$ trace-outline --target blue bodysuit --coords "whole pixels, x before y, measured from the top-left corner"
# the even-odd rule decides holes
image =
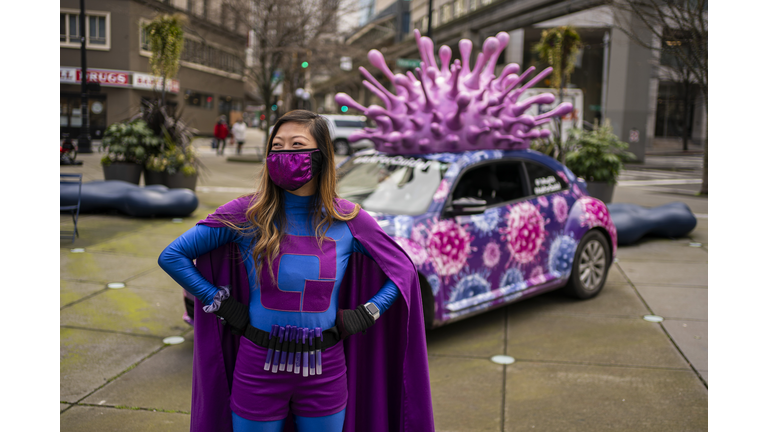
[[[334,222],[326,234],[327,239],[319,246],[312,224],[311,205],[313,197],[303,197],[283,191],[286,217],[285,237],[280,246],[280,251],[273,267],[275,280],[270,275],[267,263],[262,266],[261,277],[257,277],[251,246],[252,237],[228,228],[219,228],[197,225],[172,242],[161,254],[158,263],[172,278],[206,305],[211,305],[220,288],[213,285],[201,275],[191,260],[228,243],[236,243],[244,260],[250,287],[249,317],[251,325],[259,329],[269,332],[273,325],[328,329],[335,325],[338,302],[338,292],[351,254],[356,251],[371,257],[364,248],[352,235],[346,223],[341,221]],[[390,279],[370,301],[376,305],[383,314],[399,296],[399,290]],[[337,418],[333,423],[343,422],[343,411],[327,417],[325,421]],[[246,424],[250,421],[240,418],[235,413],[235,424]],[[246,430],[269,430],[269,428],[255,429],[249,426]],[[271,422],[255,421],[264,425]],[[331,430],[336,430],[335,426],[328,425]]]

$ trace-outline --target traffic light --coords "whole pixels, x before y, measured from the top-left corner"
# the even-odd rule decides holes
[[[342,106],[341,109],[342,112],[345,113],[347,112],[349,108],[346,106]]]
[[[273,111],[277,111],[278,107],[275,103],[274,106],[273,104],[271,108],[272,110]]]
[[[305,62],[301,62],[303,63],[301,64],[302,68],[306,68],[310,65],[309,64],[307,61],[303,61]]]
[[[266,119],[266,118],[265,114],[261,114],[260,119],[261,121],[262,119],[262,121]]]

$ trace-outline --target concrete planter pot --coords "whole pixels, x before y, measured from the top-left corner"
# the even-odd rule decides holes
[[[197,174],[190,176],[186,176],[180,172],[173,174],[163,173],[163,183],[169,188],[185,188],[190,189],[194,191],[196,186]]]
[[[607,182],[597,182],[587,181],[587,188],[590,195],[591,196],[600,200],[607,204],[611,202],[613,196],[615,185]]]
[[[121,180],[138,185],[140,181],[143,168],[143,166],[139,164],[127,162],[113,162],[108,165],[102,165],[104,174],[105,180]]]
[[[158,172],[144,169],[144,184],[148,186],[149,185],[160,185],[164,184],[164,177],[166,175],[162,172]]]

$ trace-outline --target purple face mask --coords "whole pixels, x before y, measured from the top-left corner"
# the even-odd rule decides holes
[[[267,157],[266,163],[269,175],[273,182],[278,186],[289,191],[293,191],[298,189],[310,181],[320,170],[323,158],[321,152],[317,149],[310,150],[297,150],[275,151],[270,153]]]

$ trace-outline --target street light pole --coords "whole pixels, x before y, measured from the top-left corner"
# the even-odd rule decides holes
[[[427,10],[428,16],[427,35],[431,40],[432,38],[432,18],[433,12],[432,14],[433,6],[433,0],[429,0],[428,3],[428,12]]]
[[[87,80],[86,51],[86,27],[85,0],[80,0],[80,16],[79,21],[81,44],[81,128],[80,135],[78,139],[78,152],[83,153],[92,153],[91,144],[91,138],[89,132],[90,127],[89,122]]]

